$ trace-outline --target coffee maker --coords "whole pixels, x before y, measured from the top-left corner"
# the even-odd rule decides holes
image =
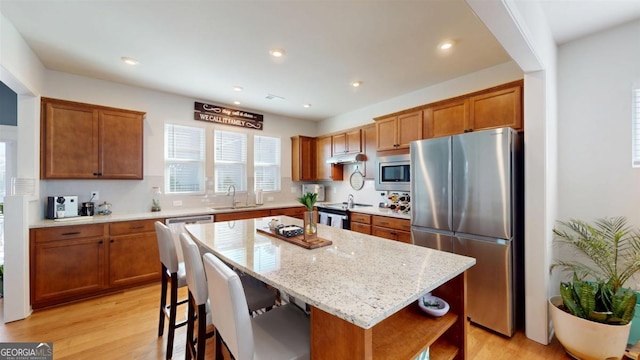
[[[47,198],[46,218],[51,219],[55,219],[69,217],[75,217],[79,216],[78,209],[78,196],[70,196],[51,196]]]

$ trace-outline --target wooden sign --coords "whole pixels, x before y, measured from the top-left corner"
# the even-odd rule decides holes
[[[230,108],[197,102],[195,102],[194,120],[212,122],[227,125],[254,129],[259,130],[263,130],[263,115]]]

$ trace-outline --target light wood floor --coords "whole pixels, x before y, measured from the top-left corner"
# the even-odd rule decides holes
[[[157,336],[160,285],[150,285],[95,299],[35,312],[27,319],[6,324],[0,324],[0,342],[53,342],[54,360],[77,359],[164,359],[167,330],[162,338]],[[468,327],[468,360],[528,359],[533,360],[570,359],[555,339],[549,346],[544,346],[527,339],[521,331],[517,332],[512,339],[506,338],[472,325]],[[176,336],[173,359],[184,359],[186,328],[182,327],[176,331]],[[209,339],[207,346],[207,359],[213,359],[214,339]],[[179,314],[184,316],[184,311],[180,310]]]

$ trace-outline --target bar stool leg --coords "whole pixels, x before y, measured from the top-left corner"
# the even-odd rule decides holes
[[[196,354],[192,354],[194,350],[194,338],[193,334],[194,330],[195,316],[194,301],[190,292],[189,291],[188,308],[187,335],[186,336],[186,345],[185,360],[190,360]]]
[[[166,300],[168,280],[167,279],[167,268],[162,263],[162,268],[161,291],[160,307],[159,316],[159,320],[158,335],[159,337],[163,335],[164,328],[165,314]]]
[[[207,339],[206,330],[206,321],[207,323],[206,316],[207,316],[206,311],[206,304],[199,304],[198,307],[198,324],[197,347],[197,360],[204,360],[206,340]]]
[[[169,331],[168,335],[167,344],[166,358],[167,360],[172,358],[175,330],[176,326],[177,310],[177,299],[178,295],[177,291],[178,289],[177,274],[171,274],[171,288],[169,316]]]

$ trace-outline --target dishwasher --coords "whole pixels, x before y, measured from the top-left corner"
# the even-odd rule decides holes
[[[188,216],[184,217],[168,218],[165,220],[165,224],[170,228],[172,233],[178,259],[179,263],[183,261],[183,254],[179,238],[181,233],[186,232],[184,225],[193,224],[210,223],[214,222],[214,215],[198,215],[196,216]]]

